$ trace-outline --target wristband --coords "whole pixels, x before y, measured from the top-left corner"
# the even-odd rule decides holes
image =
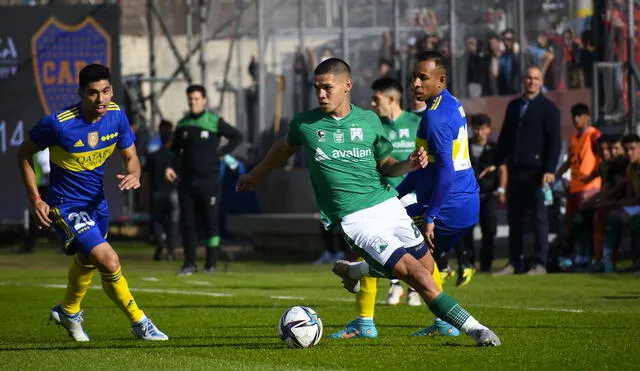
[[[39,195],[37,195],[30,200],[34,203],[38,200],[41,200],[41,196]]]
[[[505,189],[501,187],[497,188],[497,193],[505,194],[503,193],[505,193]]]

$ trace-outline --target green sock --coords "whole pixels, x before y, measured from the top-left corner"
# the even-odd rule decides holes
[[[207,240],[206,261],[206,266],[208,267],[215,266],[220,257],[220,236],[213,236]]]
[[[463,308],[459,304],[454,298],[443,292],[434,299],[430,306],[431,311],[438,317],[452,325],[458,329],[461,329],[466,320],[472,316]]]

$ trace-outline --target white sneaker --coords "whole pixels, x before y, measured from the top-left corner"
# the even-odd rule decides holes
[[[390,289],[389,287],[388,295],[386,300],[386,304],[391,305],[398,305],[400,302],[400,298],[404,295],[404,291],[403,287],[399,284],[391,284]]]
[[[476,342],[477,346],[500,346],[501,342],[497,335],[493,331],[488,328],[483,326],[483,328],[472,330],[467,334],[472,337]]]
[[[90,341],[88,336],[82,327],[83,318],[82,316],[83,312],[81,311],[73,315],[69,315],[62,309],[61,305],[57,305],[51,309],[50,314],[50,320],[53,320],[57,325],[61,325],[67,330],[70,337],[74,340],[78,342],[86,342]]]
[[[332,254],[328,251],[324,251],[322,255],[319,258],[312,262],[312,264],[316,265],[321,264],[325,264],[334,262],[337,259],[334,259],[333,254]]]
[[[422,301],[419,293],[416,291],[410,288],[407,295],[407,304],[410,306],[422,306]]]
[[[132,324],[132,332],[134,336],[140,339],[154,341],[164,341],[169,339],[167,335],[162,332],[154,325],[150,319],[145,316],[136,324]]]

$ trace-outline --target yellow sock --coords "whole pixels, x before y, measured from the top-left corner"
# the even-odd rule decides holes
[[[68,282],[65,296],[61,303],[62,308],[69,314],[74,314],[79,312],[81,302],[85,295],[90,284],[96,267],[92,265],[83,265],[76,254],[69,268],[68,275]]]
[[[136,323],[140,321],[144,315],[143,311],[139,309],[129,290],[127,282],[121,272],[121,266],[115,273],[111,274],[105,273],[101,273],[102,279],[102,285],[103,289],[107,295],[129,318],[132,323]]]
[[[432,276],[438,288],[442,291],[444,291],[443,288],[443,284],[442,280],[437,264],[434,263],[434,266]]]
[[[365,276],[360,281],[360,289],[356,296],[356,308],[358,312],[358,316],[363,317],[373,317],[374,313],[377,290],[377,286],[379,281],[379,278]]]

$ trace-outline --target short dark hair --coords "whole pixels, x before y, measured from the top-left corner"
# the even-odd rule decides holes
[[[326,59],[317,65],[314,71],[314,75],[335,74],[346,74],[351,78],[351,69],[349,65],[345,61],[341,59],[336,57]]]
[[[571,113],[572,117],[575,117],[583,115],[590,115],[591,113],[589,108],[586,104],[582,103],[577,103],[571,107]]]
[[[615,135],[611,134],[613,135],[606,135],[606,141],[611,144],[614,144],[622,141],[622,137],[619,135]]]
[[[206,98],[206,91],[205,87],[199,84],[191,84],[193,85],[189,85],[186,90],[186,94],[189,95],[192,93],[196,92],[200,92],[202,96]]]
[[[500,35],[501,35],[503,38],[505,34],[510,33],[515,37],[516,33],[514,29],[510,28],[508,28],[503,31],[502,31]]]
[[[631,133],[623,136],[622,140],[622,144],[637,143],[639,143],[640,141],[640,136],[637,135],[639,134]]]
[[[402,96],[403,90],[402,85],[395,79],[388,77],[383,77],[374,81],[371,86],[371,90],[385,92],[391,90],[396,92]]]
[[[159,125],[159,129],[163,128],[164,127],[169,127],[169,128],[173,129],[173,123],[171,121],[167,120],[161,120],[161,121]]]
[[[478,113],[480,114],[475,114],[471,116],[471,124],[473,127],[486,125],[491,127],[492,123],[491,118],[486,114],[484,113]]]
[[[384,58],[380,58],[379,61],[379,66],[386,65],[387,65],[392,68],[393,68],[393,62],[391,60]]]
[[[448,75],[447,65],[445,56],[441,53],[436,51],[425,51],[418,54],[416,58],[417,63],[421,62],[425,62],[430,60],[434,61],[436,67],[443,68],[445,75]]]
[[[89,83],[96,82],[103,80],[107,80],[111,84],[111,77],[109,68],[103,65],[99,64],[90,64],[81,69],[79,73],[79,85],[80,89],[85,89]]]

